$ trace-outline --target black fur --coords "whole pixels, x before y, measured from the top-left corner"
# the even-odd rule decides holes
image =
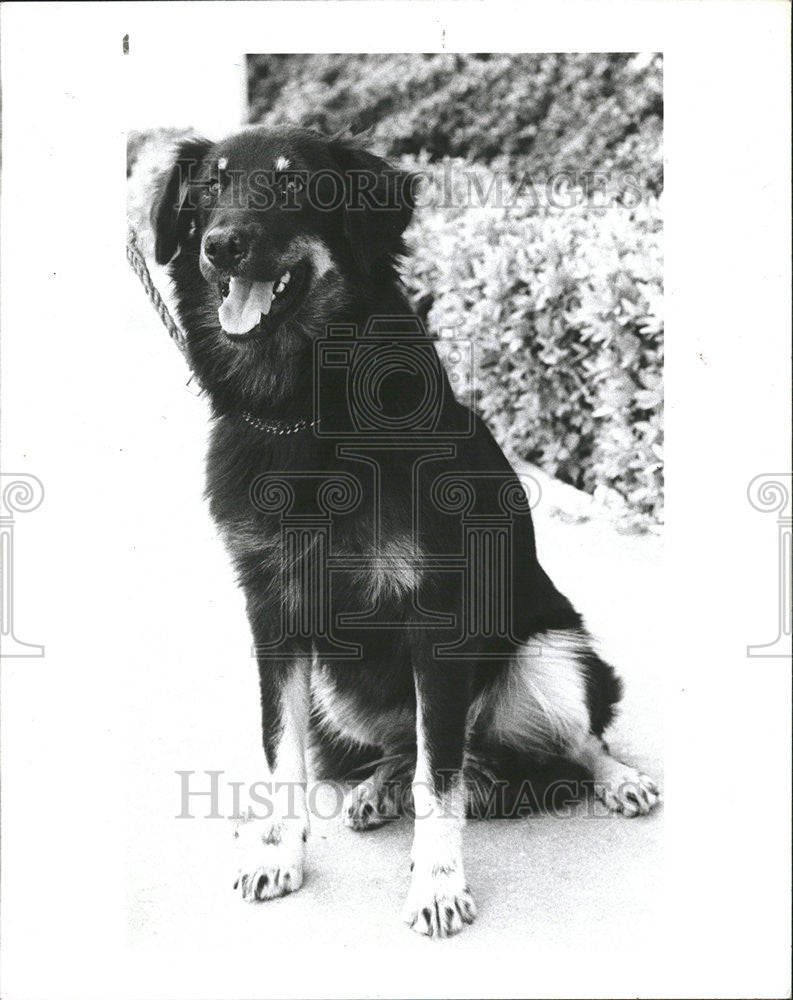
[[[327,771],[345,777],[383,754],[415,755],[415,729],[416,683],[422,693],[431,765],[436,775],[460,770],[464,759],[466,715],[474,698],[498,683],[518,647],[545,630],[582,630],[581,618],[537,562],[531,515],[516,475],[483,422],[456,401],[448,379],[399,282],[396,263],[404,250],[402,235],[413,210],[412,179],[350,143],[295,129],[268,131],[253,127],[216,145],[196,140],[183,143],[154,213],[157,261],[169,263],[192,366],[211,403],[214,421],[207,465],[207,489],[212,515],[225,536],[243,589],[260,666],[265,754],[273,767],[282,718],[281,687],[296,658],[314,658],[325,664],[325,682],[371,726],[371,740],[327,731],[314,706],[314,725]],[[238,273],[253,280],[275,280],[294,241],[321,241],[333,266],[323,275],[308,261],[305,294],[282,320],[242,341],[225,335],[216,319],[222,292],[201,271],[202,240],[211,229],[253,234]],[[414,537],[423,555],[452,562],[464,553],[464,530],[479,517],[508,524],[509,576],[500,607],[509,628],[481,628],[462,642],[460,628],[466,598],[463,572],[422,564],[412,588],[399,581],[399,571],[376,565],[377,548],[402,547]],[[343,324],[358,330],[358,343],[375,352],[381,340],[359,338],[373,317],[402,317],[387,323],[387,343],[401,345],[428,377],[396,366],[377,388],[383,421],[402,426],[422,402],[427,377],[432,382],[433,410],[417,434],[361,432],[350,415],[351,369],[316,372],[315,351],[330,325]],[[621,688],[611,668],[590,651],[581,660],[592,731],[599,736],[610,721]],[[468,749],[484,773],[513,780],[536,763],[536,754],[505,747],[479,732]],[[309,177],[343,178],[344,203],[325,211],[288,187],[292,171]],[[326,606],[313,608],[317,576],[327,555],[347,564],[334,572]],[[284,435],[251,427],[249,416],[270,421],[319,421],[318,427]],[[283,633],[284,612],[326,615],[325,624],[309,625],[299,634]],[[332,502],[322,489],[337,481],[354,496]],[[284,553],[283,519],[295,527],[292,550]],[[293,493],[287,508],[277,505],[279,480]],[[445,496],[439,484],[454,480],[467,484],[465,498],[450,485]],[[383,737],[377,720],[402,719]],[[283,159],[290,165],[270,178],[261,176]],[[461,655],[439,656],[439,649],[458,643]],[[331,180],[315,188],[330,204]],[[242,203],[234,200],[235,179],[246,189]],[[251,191],[263,202],[276,192],[268,207],[252,206]],[[371,502],[376,493],[381,500],[379,527]],[[296,202],[287,208],[278,185]]]

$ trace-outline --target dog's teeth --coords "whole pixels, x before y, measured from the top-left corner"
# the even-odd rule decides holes
[[[277,294],[283,291],[285,287],[285,283],[284,283],[283,279],[282,279],[276,288],[274,294]]]
[[[280,285],[284,285],[288,283],[291,277],[290,271],[286,271],[280,280]]]

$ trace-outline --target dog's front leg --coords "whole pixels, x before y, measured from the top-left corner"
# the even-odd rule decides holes
[[[465,820],[465,792],[462,773],[465,744],[466,717],[469,703],[469,670],[462,666],[434,664],[415,671],[417,703],[417,762],[413,788],[415,815],[411,883],[402,917],[418,934],[445,937],[459,932],[465,923],[471,923],[476,915],[475,905],[464,875],[462,853],[462,832]]]
[[[310,661],[304,658],[259,659],[263,747],[268,771],[266,780],[258,785],[265,791],[257,793],[258,804],[252,808],[253,817],[239,826],[238,833],[241,856],[235,887],[246,901],[254,902],[274,898],[299,889],[303,881],[303,866],[308,827],[306,800],[306,746],[309,712]]]

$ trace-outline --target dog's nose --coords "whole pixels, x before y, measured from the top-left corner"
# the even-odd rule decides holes
[[[233,269],[240,263],[248,248],[248,242],[243,232],[233,228],[216,228],[208,233],[204,240],[204,253],[214,266],[221,269]]]

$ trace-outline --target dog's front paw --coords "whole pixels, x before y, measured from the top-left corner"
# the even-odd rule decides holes
[[[422,871],[414,869],[411,885],[401,918],[417,933],[431,937],[448,937],[460,932],[466,924],[472,924],[476,915],[476,907],[470,890],[461,871]]]
[[[605,781],[596,781],[595,786],[595,794],[611,811],[621,813],[627,817],[632,817],[649,813],[660,802],[660,792],[654,781],[634,768],[627,765],[616,762],[616,766]]]
[[[391,798],[384,787],[371,779],[357,785],[345,795],[342,813],[345,825],[357,831],[362,831],[377,828],[398,815]]]
[[[257,832],[250,834],[247,830],[241,846],[241,854],[233,887],[246,902],[259,902],[279,897],[298,890],[303,882],[304,848],[304,831],[286,828],[267,831],[263,836]]]

